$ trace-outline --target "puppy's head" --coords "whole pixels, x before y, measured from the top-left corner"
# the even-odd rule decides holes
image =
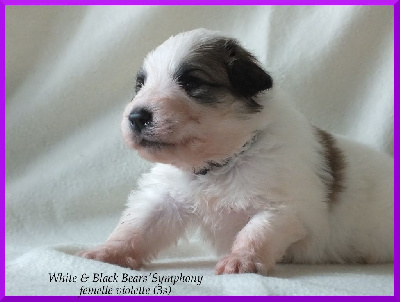
[[[127,144],[138,151],[140,156],[150,161],[172,164],[183,169],[192,169],[202,167],[209,162],[220,162],[236,153],[254,134],[257,129],[255,118],[263,108],[256,100],[259,93],[272,87],[272,79],[259,65],[255,58],[238,44],[235,40],[221,36],[217,33],[201,29],[183,33],[170,38],[147,56],[142,67],[136,76],[136,96],[125,109],[122,122],[122,133]]]

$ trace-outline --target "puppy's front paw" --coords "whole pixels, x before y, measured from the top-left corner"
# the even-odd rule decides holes
[[[251,273],[259,273],[263,271],[263,266],[256,256],[252,254],[248,253],[231,253],[219,261],[216,266],[216,274],[220,275],[223,274]]]
[[[142,264],[138,257],[135,257],[133,250],[129,253],[126,248],[124,248],[122,244],[108,244],[104,244],[99,246],[93,249],[85,251],[78,252],[76,255],[84,258],[91,259],[120,266],[129,268],[134,269],[138,269]]]

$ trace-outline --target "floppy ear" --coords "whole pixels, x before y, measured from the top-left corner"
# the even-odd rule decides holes
[[[233,88],[240,94],[245,97],[248,98],[255,96],[259,92],[272,88],[273,84],[272,77],[262,69],[254,56],[240,46],[237,41],[233,39],[228,39],[225,44],[225,48],[228,52],[229,57],[228,62],[228,71],[229,79]]]

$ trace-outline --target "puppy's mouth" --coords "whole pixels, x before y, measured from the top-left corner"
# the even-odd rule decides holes
[[[137,143],[142,147],[147,148],[159,149],[167,147],[172,147],[175,145],[172,143],[170,143],[158,140],[151,140],[143,138]]]

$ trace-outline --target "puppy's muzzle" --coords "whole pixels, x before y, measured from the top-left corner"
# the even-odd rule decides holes
[[[147,109],[143,108],[137,108],[139,109],[134,109],[130,114],[128,118],[130,122],[131,128],[135,131],[139,133],[143,131],[142,130],[151,125],[153,119],[153,115],[152,112]]]

